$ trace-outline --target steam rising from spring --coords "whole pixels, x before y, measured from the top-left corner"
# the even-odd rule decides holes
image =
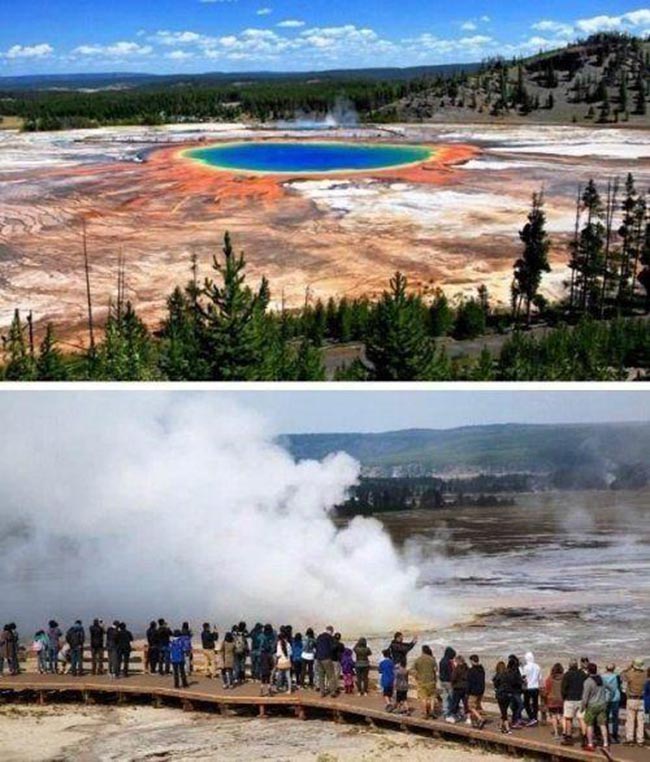
[[[358,478],[359,465],[344,453],[319,462],[296,462],[276,443],[264,420],[219,394],[115,393],[6,394],[0,402],[3,436],[0,442],[0,572],[4,580],[3,615],[31,628],[54,616],[64,622],[79,617],[125,618],[137,630],[154,616],[229,624],[242,618],[320,626],[332,621],[349,632],[378,632],[413,623],[423,618],[430,602],[417,585],[417,569],[400,556],[379,521],[357,518],[345,528],[337,528],[330,513]]]
[[[297,129],[304,130],[335,129],[343,127],[356,127],[359,123],[358,114],[353,102],[347,97],[342,95],[337,97],[334,105],[325,116],[312,113],[307,113],[301,110],[297,111],[293,120],[277,122],[275,126],[280,129]]]

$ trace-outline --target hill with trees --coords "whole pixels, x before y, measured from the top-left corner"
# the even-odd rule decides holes
[[[438,79],[427,88],[412,93],[380,110],[384,116],[403,121],[438,121],[461,122],[529,119],[533,121],[563,124],[616,124],[649,125],[648,98],[650,86],[650,41],[619,33],[600,33],[568,45],[562,49],[540,53],[529,58],[511,59],[498,58],[485,61],[478,72],[460,72],[447,79]]]
[[[334,452],[345,451],[360,462],[367,478],[432,478],[442,480],[448,490],[457,491],[464,486],[465,491],[504,492],[538,488],[578,489],[591,488],[641,488],[650,482],[650,468],[647,464],[647,453],[650,446],[650,423],[622,423],[618,424],[544,425],[499,425],[466,427],[446,430],[421,429],[381,433],[301,434],[284,436],[281,440],[296,459],[321,459]]]
[[[29,77],[0,77],[0,115],[22,119],[25,130],[46,130],[126,124],[154,124],[200,121],[265,121],[293,119],[300,112],[323,118],[342,97],[349,101],[362,122],[378,123],[431,121],[457,123],[525,120],[553,124],[610,124],[649,125],[648,100],[650,92],[650,40],[619,33],[599,33],[556,50],[543,52],[526,58],[493,58],[480,63],[400,68],[290,72],[209,73],[194,75],[157,75],[132,73],[64,75]]]

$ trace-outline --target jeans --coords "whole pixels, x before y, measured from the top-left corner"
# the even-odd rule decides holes
[[[277,688],[282,689],[286,685],[287,690],[288,694],[292,692],[292,686],[291,669],[277,669],[276,674]]]
[[[246,654],[235,654],[234,659],[234,664],[233,675],[235,682],[242,682],[245,680],[245,676]]]
[[[302,659],[292,662],[293,672],[295,683],[299,687],[302,683],[302,663],[303,665]]]
[[[467,694],[466,689],[453,689],[451,696],[449,715],[453,717],[459,715],[460,705],[462,701],[464,709],[466,712]]]
[[[81,675],[83,672],[83,646],[76,646],[70,648],[70,670],[73,675]]]
[[[539,708],[539,689],[524,690],[524,708],[529,720],[538,720]]]
[[[185,665],[184,661],[179,663],[173,663],[173,668],[174,682],[175,688],[180,688],[182,683],[182,687],[186,688],[188,687],[188,683],[186,675]]]
[[[104,651],[103,647],[91,647],[91,670],[93,675],[103,674]]]
[[[160,674],[164,674],[169,675],[171,670],[171,663],[170,658],[171,658],[169,645],[164,645],[160,647],[159,656],[159,670]]]
[[[301,685],[305,686],[304,685],[306,680],[308,683],[310,688],[314,689],[314,660],[302,659],[302,681]]]
[[[233,668],[223,668],[222,671],[223,688],[231,688],[233,685]]]
[[[117,674],[122,673],[124,677],[128,677],[129,671],[129,666],[131,651],[129,650],[122,650],[118,652],[118,667]]]
[[[255,650],[251,652],[251,667],[252,677],[255,681],[260,679],[260,651]]]
[[[451,683],[443,681],[440,684],[440,690],[442,702],[442,707],[443,715],[447,716],[451,714],[452,698],[452,694]]]
[[[620,700],[615,702],[609,702],[607,708],[608,722],[611,734],[613,740],[618,740],[619,736],[620,714]]]
[[[38,653],[38,668],[40,673],[44,673],[48,671],[48,652],[46,648],[42,648]]]
[[[149,648],[148,655],[147,654],[148,662],[148,669],[151,674],[155,674],[160,660],[160,649],[154,646]]]
[[[50,646],[47,650],[48,664],[48,668],[50,673],[55,674],[58,670],[58,655],[59,651],[58,647],[54,647]]]
[[[517,723],[521,721],[523,709],[523,702],[521,694],[511,694],[511,705],[513,716],[513,723]]]

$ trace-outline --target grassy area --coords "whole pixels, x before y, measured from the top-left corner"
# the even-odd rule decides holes
[[[4,116],[0,115],[0,130],[16,130],[21,129],[23,125],[23,121],[20,117],[12,116]]]

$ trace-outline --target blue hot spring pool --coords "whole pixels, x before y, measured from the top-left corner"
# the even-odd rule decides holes
[[[359,172],[400,167],[421,163],[430,159],[434,152],[431,148],[421,146],[334,142],[274,142],[242,142],[218,144],[186,151],[184,156],[214,168],[229,171],[268,174],[317,174],[339,172]]]

